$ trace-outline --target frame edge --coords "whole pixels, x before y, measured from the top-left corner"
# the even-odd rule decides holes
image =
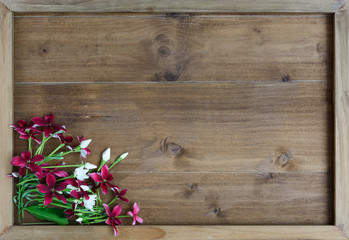
[[[0,92],[0,130],[2,135],[0,139],[0,192],[7,193],[7,194],[0,194],[0,213],[1,211],[0,220],[0,235],[4,234],[13,223],[12,183],[13,181],[5,175],[10,173],[12,169],[8,162],[12,158],[13,148],[13,143],[12,130],[10,127],[13,121],[13,13],[0,1],[0,81],[1,85]]]

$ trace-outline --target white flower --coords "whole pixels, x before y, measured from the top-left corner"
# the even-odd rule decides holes
[[[92,140],[90,139],[86,140],[83,140],[80,144],[80,146],[83,150],[83,148],[87,148],[90,143]]]
[[[120,157],[122,160],[126,158],[128,156],[128,152],[121,154]]]
[[[66,188],[70,189],[71,190],[77,190],[79,189],[75,187],[69,184],[68,184]]]
[[[105,162],[110,160],[110,156],[111,152],[110,148],[108,148],[103,152],[102,157],[103,161],[105,161]]]
[[[82,202],[82,201],[78,199],[74,199],[73,202],[76,204],[81,204]]]
[[[89,178],[89,176],[87,174],[89,170],[90,169],[85,169],[84,166],[82,166],[77,168],[76,168],[74,172],[74,177],[79,180],[81,181],[85,181],[84,180]]]
[[[83,220],[81,217],[75,220],[80,223],[80,225]]]
[[[85,191],[89,191],[90,190],[89,186],[83,185],[79,186]]]
[[[84,207],[91,211],[95,211],[93,209],[93,207],[96,203],[96,201],[97,195],[89,195],[89,199],[87,201],[84,197]]]
[[[87,162],[87,163],[84,164],[84,168],[85,168],[89,170],[98,168],[97,167],[97,166],[93,164]]]

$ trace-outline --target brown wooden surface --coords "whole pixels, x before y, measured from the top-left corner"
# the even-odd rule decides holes
[[[19,12],[336,12],[343,4],[345,0],[260,0],[253,2],[242,0],[196,0],[178,1],[164,0],[160,1],[150,0],[72,0],[68,1],[52,0],[48,1],[44,0],[2,0],[12,11]]]
[[[328,16],[277,16],[142,17],[44,17],[16,18],[15,23],[15,120],[55,112],[58,121],[64,122],[72,134],[83,134],[94,139],[91,148],[95,154],[89,160],[96,163],[105,147],[111,147],[114,154],[130,151],[129,157],[118,166],[116,177],[122,187],[130,189],[129,197],[140,202],[146,224],[333,224],[333,143],[332,97],[333,60],[330,53],[332,49],[332,18]],[[15,139],[16,153],[21,150],[24,141]],[[168,57],[163,46],[167,46],[171,53]]]
[[[84,134],[89,138],[93,138],[90,149],[96,153],[90,161],[97,164],[100,159],[99,155],[106,147],[111,147],[114,157],[123,152],[130,152],[128,159],[120,163],[119,171],[181,172],[186,171],[227,172],[257,171],[286,172],[331,172],[333,163],[331,143],[333,136],[327,129],[332,126],[331,89],[325,81],[314,83],[271,83],[267,84],[245,83],[223,83],[119,84],[15,85],[15,119],[29,119],[33,116],[42,116],[46,113],[55,112],[57,121],[65,124],[71,134],[80,135]],[[16,153],[26,148],[26,141],[15,138]],[[286,155],[286,163],[282,162],[282,154]],[[57,144],[59,140],[52,139]]]
[[[293,81],[297,80],[308,81],[333,79],[332,17],[324,15],[292,16],[277,15],[251,16],[221,15],[207,17],[206,15],[192,15],[179,17],[155,15],[109,15],[102,17],[92,15],[75,17],[70,15],[59,17],[15,17],[15,54],[16,58],[15,75],[15,82],[116,82],[205,81]]]
[[[204,239],[223,240],[286,240],[343,240],[347,239],[336,226],[331,226],[138,226],[134,227],[126,226],[120,226],[117,239],[122,240],[200,240]],[[3,239],[8,240],[41,239],[46,240],[48,235],[53,240],[69,240],[94,239],[115,240],[112,230],[110,226],[24,226],[26,227],[13,226]]]
[[[13,14],[0,2],[0,81],[1,85],[0,90],[0,131],[1,135],[0,140],[0,190],[1,194],[0,195],[0,235],[10,226],[13,224],[12,200],[12,180],[5,176],[11,172],[11,166],[9,163],[13,153],[12,129],[9,128],[13,120]]]
[[[335,174],[336,178],[336,193],[335,197],[336,211],[336,215],[335,223],[348,237],[349,233],[349,203],[348,205],[349,195],[348,185],[349,179],[349,166],[348,162],[349,158],[348,144],[349,128],[348,129],[349,117],[349,108],[348,99],[349,83],[348,85],[349,75],[348,71],[349,63],[349,41],[348,32],[349,15],[348,10],[336,13],[335,22],[336,26],[335,30],[336,48],[335,56],[336,58],[336,71],[335,94],[335,138],[336,142],[335,149],[336,156],[335,160],[336,170]]]

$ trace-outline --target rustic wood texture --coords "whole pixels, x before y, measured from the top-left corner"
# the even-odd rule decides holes
[[[252,16],[220,15],[208,17],[204,15],[185,15],[178,17],[171,15],[164,16],[158,15],[124,15],[98,16],[24,17],[15,18],[15,55],[16,59],[15,74],[15,82],[151,82],[174,81],[198,82],[209,81],[308,81],[333,79],[333,73],[333,28],[333,17],[324,15],[292,16],[276,15]]]
[[[13,153],[12,129],[9,128],[13,120],[13,14],[0,2],[0,81],[1,85],[0,90],[0,130],[1,134],[0,141],[0,191],[2,193],[0,196],[0,235],[10,226],[13,224],[12,201],[12,180],[5,176],[11,172],[11,166],[9,163]]]
[[[343,240],[347,239],[336,226],[332,226],[138,226],[134,227],[126,226],[120,226],[117,239],[122,240],[189,240],[200,240],[204,239],[223,240],[286,240]],[[110,226],[28,226],[24,227],[14,226],[2,240],[20,240],[29,239],[46,240],[48,235],[53,240],[69,240],[94,239],[115,240]]]
[[[49,1],[43,0],[2,0],[12,11],[17,12],[335,12],[344,4],[344,0],[260,0],[253,2],[242,0],[194,0],[178,1],[164,0],[160,1],[150,0],[73,0],[67,1],[53,0]]]
[[[34,116],[52,112],[56,113],[56,120],[66,125],[69,133],[94,138],[90,149],[97,154],[90,158],[91,162],[98,163],[100,158],[99,154],[107,147],[111,147],[115,158],[117,153],[130,152],[129,158],[119,165],[118,171],[175,172],[192,171],[221,172],[323,172],[331,174],[333,165],[332,133],[327,130],[332,128],[332,88],[327,82],[293,83],[275,83],[263,84],[236,82],[238,83],[225,83],[121,84],[103,84],[15,85],[15,119],[29,119]],[[17,155],[26,148],[26,141],[17,138],[16,133],[15,143]],[[52,140],[58,144],[58,140]]]
[[[113,16],[92,16],[40,16],[20,17],[15,19],[15,80],[15,119],[28,119],[32,116],[55,112],[57,122],[64,122],[72,135],[84,135],[93,138],[91,162],[98,163],[102,150],[111,146],[114,155],[127,151],[131,155],[116,168],[116,183],[130,190],[129,197],[140,202],[146,224],[333,224],[333,135],[328,129],[333,129],[332,92],[333,65],[332,18],[326,15],[290,16],[201,16],[197,15],[139,16]],[[24,149],[23,141],[15,138],[16,154]]]
[[[348,10],[343,10],[345,11],[338,12],[335,17],[335,32],[336,46],[335,57],[336,61],[335,102],[335,163],[336,169],[335,173],[336,181],[336,193],[335,197],[336,211],[336,219],[335,223],[348,237],[349,233],[349,192],[348,188],[349,178],[349,153],[348,148],[349,142],[348,138],[349,134],[349,130],[348,126],[349,122],[349,105],[348,101],[349,83],[349,74],[348,70],[349,64],[349,30],[348,32],[349,17]]]

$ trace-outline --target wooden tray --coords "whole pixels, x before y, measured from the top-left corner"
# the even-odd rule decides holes
[[[122,226],[118,239],[345,239],[348,232],[346,202],[348,197],[346,168],[348,139],[347,118],[347,85],[348,45],[346,24],[348,15],[343,2],[332,1],[282,2],[264,0],[252,5],[242,1],[194,1],[178,2],[164,1],[156,5],[149,1],[100,1],[66,5],[18,0],[1,3],[0,29],[1,33],[1,116],[0,168],[1,190],[7,193],[0,196],[1,210],[0,226],[4,239],[46,238],[50,233],[64,240],[86,237],[114,239],[110,226],[48,226],[19,226],[14,220],[11,181],[4,177],[10,170],[9,158],[25,149],[23,142],[13,137],[9,126],[13,121],[51,112],[55,113],[57,121],[66,123],[70,134],[85,135],[93,139],[91,162],[99,161],[98,154],[108,146],[115,152],[130,151],[130,157],[121,163],[114,174],[119,185],[129,189],[129,199],[138,199],[146,225],[134,227]]]

